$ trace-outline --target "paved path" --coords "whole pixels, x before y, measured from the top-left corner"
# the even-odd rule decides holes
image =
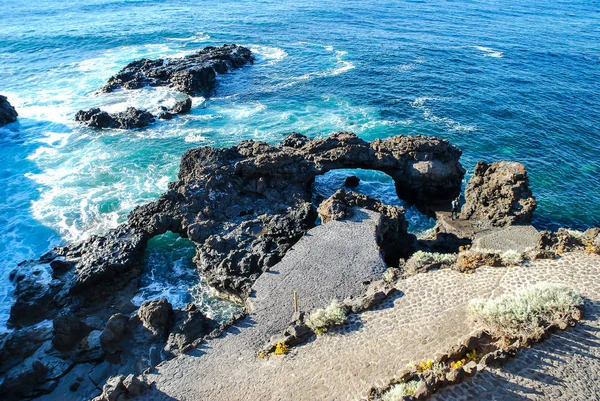
[[[546,399],[555,397],[557,387],[562,387],[563,399],[597,399],[593,395],[600,370],[596,358],[599,353],[596,317],[600,300],[600,257],[581,254],[567,254],[560,260],[540,261],[528,266],[478,269],[474,274],[466,275],[447,269],[414,276],[398,283],[399,293],[387,300],[375,310],[365,312],[336,332],[321,336],[312,342],[294,349],[291,354],[263,359],[256,358],[253,349],[224,347],[228,337],[211,341],[201,349],[203,354],[184,356],[161,365],[157,374],[149,375],[149,380],[155,380],[158,389],[144,395],[141,399],[150,400],[361,400],[372,385],[384,385],[407,363],[429,358],[464,339],[472,329],[467,325],[466,306],[471,299],[493,297],[542,281],[565,283],[579,290],[588,300],[585,319],[579,327],[542,345],[555,354],[560,354],[563,361],[537,367],[538,374],[526,379],[516,379],[520,358],[510,363],[507,369],[516,369],[514,373],[507,370],[506,377],[496,373],[484,373],[497,379],[495,386],[489,386],[489,399],[496,399],[496,395],[513,399],[516,387],[533,399]],[[478,400],[481,392],[476,379],[451,390],[445,395],[459,399],[467,394]],[[536,347],[522,356],[531,369],[539,363],[537,355],[545,349]],[[582,358],[586,358],[586,369],[581,368]],[[573,349],[591,349],[572,354]],[[505,383],[506,392],[497,383]],[[441,394],[436,400],[447,399]],[[248,329],[241,328],[238,336]]]
[[[472,248],[475,250],[493,250],[497,252],[511,251],[524,252],[536,248],[540,238],[539,232],[532,225],[522,225],[520,226],[512,226],[500,229],[493,230],[489,232],[482,233],[474,239]]]

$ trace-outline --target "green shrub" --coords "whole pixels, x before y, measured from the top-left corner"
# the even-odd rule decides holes
[[[469,305],[469,310],[474,320],[493,336],[508,339],[539,339],[549,326],[568,322],[583,303],[581,296],[575,291],[563,285],[543,283],[539,283],[513,294],[507,294],[491,300],[472,300]]]
[[[314,331],[322,333],[330,327],[343,324],[345,322],[347,314],[345,309],[338,301],[334,299],[329,306],[323,309],[316,309],[309,314],[305,321],[306,325]]]
[[[392,386],[388,391],[383,394],[382,399],[384,401],[398,401],[402,400],[404,396],[410,395],[410,396],[414,395],[421,385],[423,385],[423,381],[412,380],[405,383],[400,383]]]

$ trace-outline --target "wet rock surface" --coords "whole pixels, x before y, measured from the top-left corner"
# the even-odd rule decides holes
[[[169,120],[179,114],[185,114],[191,112],[192,102],[191,98],[187,97],[183,100],[176,102],[174,106],[170,108],[163,106],[160,107],[160,113],[156,116],[149,112],[130,107],[123,112],[117,113],[108,113],[98,108],[93,108],[87,111],[81,110],[75,115],[75,121],[88,126],[95,128],[133,129],[146,127],[156,121],[156,118]]]
[[[0,95],[0,127],[5,125],[17,121],[18,114],[14,107],[9,103],[7,97]]]
[[[132,62],[119,72],[108,80],[107,84],[100,89],[101,92],[112,92],[118,89],[137,89],[147,86],[155,87],[160,86],[167,86],[190,95],[207,95],[214,88],[216,80],[216,74],[223,74],[232,69],[239,68],[254,61],[254,57],[249,49],[233,44],[219,47],[207,47],[191,55],[179,58],[158,59],[154,60],[144,59]]]
[[[462,213],[467,219],[479,221],[483,225],[498,227],[519,224],[530,224],[537,205],[529,186],[529,181],[526,170],[522,164],[517,162],[501,161],[490,164],[483,162],[477,163],[472,177],[469,181],[465,190],[465,203],[462,208]]]
[[[94,128],[134,129],[146,127],[155,121],[155,116],[146,111],[139,110],[133,107],[128,107],[124,112],[114,113],[113,114],[103,111],[98,108],[93,108],[87,111],[80,110],[75,117],[75,121]]]
[[[130,301],[137,290],[146,243],[152,237],[171,231],[194,241],[197,250],[195,261],[210,285],[241,302],[246,298],[254,281],[281,260],[288,250],[314,225],[317,216],[311,201],[314,176],[339,168],[363,168],[383,171],[394,179],[399,196],[426,208],[430,202],[446,201],[458,193],[464,171],[458,162],[461,152],[446,141],[422,136],[400,136],[369,143],[350,133],[337,133],[327,138],[312,140],[298,134],[289,135],[280,145],[274,146],[261,142],[245,141],[234,147],[223,149],[206,147],[190,150],[183,156],[178,178],[157,201],[137,208],[131,213],[127,222],[101,236],[94,236],[85,241],[56,248],[38,260],[22,263],[11,275],[15,288],[15,302],[9,323],[16,329],[14,333],[26,336],[32,324],[50,324],[53,329],[51,339],[31,337],[33,354],[20,356],[8,364],[0,360],[0,373],[10,379],[0,384],[0,394],[6,399],[18,399],[51,391],[74,364],[107,362],[121,368],[107,370],[108,374],[138,374],[168,357],[183,352],[216,329],[218,325],[189,306],[184,310],[173,310],[169,321],[168,307],[163,303],[139,310]],[[406,224],[397,210],[396,227]],[[376,209],[394,216],[393,211],[374,204]],[[99,375],[96,380],[101,386],[106,378]],[[67,330],[66,322],[74,323]]]
[[[176,115],[181,114],[185,114],[190,112],[192,107],[192,101],[190,97],[186,97],[186,99],[176,102],[174,106],[170,108],[164,107],[166,106],[161,106],[161,111],[158,115],[158,119],[170,120]]]

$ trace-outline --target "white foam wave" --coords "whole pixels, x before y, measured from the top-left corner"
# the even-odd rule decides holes
[[[345,60],[344,56],[348,55],[348,51],[337,51],[331,46],[326,46],[325,49],[331,52],[334,52],[335,60],[335,66],[323,71],[311,72],[295,78],[293,78],[288,82],[275,86],[285,88],[293,86],[301,82],[311,81],[318,78],[336,76],[347,72],[355,68],[355,65],[351,61]]]
[[[422,110],[424,118],[429,121],[440,124],[444,124],[447,128],[454,131],[465,132],[470,132],[478,130],[476,127],[468,125],[464,125],[448,117],[440,117],[436,115],[432,112],[431,108],[427,106],[427,102],[434,101],[440,101],[447,100],[443,98],[429,97],[425,96],[416,98],[413,102],[410,102],[411,107],[416,108]]]
[[[406,72],[411,71],[418,67],[420,64],[424,64],[425,63],[425,59],[420,57],[412,61],[401,64],[395,67],[395,69],[402,72]]]
[[[265,61],[267,65],[271,65],[275,64],[279,62],[288,56],[288,54],[285,50],[281,48],[263,45],[249,45],[250,50],[257,55],[258,61]]]
[[[336,53],[337,67],[332,70],[330,75],[334,76],[337,75],[344,73],[355,68],[355,65],[351,62],[343,59],[343,57],[348,54],[347,53],[346,51],[337,51]]]
[[[181,100],[185,97],[175,90],[164,87],[158,87],[154,88],[147,87],[132,91],[118,91],[107,94],[101,94],[94,98],[96,104],[109,113],[114,113],[123,111],[128,107],[135,107],[139,109],[150,111],[154,114],[158,114],[160,106],[163,106],[168,108],[173,106],[177,101]],[[204,98],[198,97],[193,103],[193,107],[196,107],[204,102]]]
[[[151,200],[166,189],[171,176],[159,173],[165,166],[149,166],[145,172],[140,172],[138,167],[130,163],[119,166],[119,161],[124,159],[127,152],[114,151],[110,153],[102,148],[92,148],[82,152],[75,151],[64,154],[53,154],[47,151],[36,152],[33,157],[38,165],[44,170],[40,173],[26,173],[26,177],[43,187],[38,199],[32,202],[31,213],[36,220],[49,227],[55,228],[66,241],[77,241],[87,238],[91,235],[103,233],[124,221],[128,212],[137,205]]]
[[[167,38],[168,40],[180,42],[186,42],[191,43],[204,42],[208,41],[211,37],[207,34],[203,32],[197,32],[196,34],[189,37],[183,38]]]
[[[474,46],[474,48],[483,52],[485,57],[503,58],[504,54],[502,52],[488,47],[480,46]]]

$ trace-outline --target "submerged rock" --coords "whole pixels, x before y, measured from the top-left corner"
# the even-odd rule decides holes
[[[139,110],[133,107],[129,107],[123,112],[111,114],[101,110],[98,108],[93,108],[87,111],[80,110],[75,117],[76,121],[88,126],[96,128],[105,128],[126,129],[143,128],[149,125],[155,121],[155,116],[146,111]]]
[[[132,62],[114,76],[109,79],[106,85],[101,88],[100,92],[112,92],[118,89],[137,89],[147,86],[167,86],[190,95],[207,95],[214,88],[216,80],[216,73],[223,74],[232,69],[239,68],[249,63],[253,63],[254,58],[250,50],[244,47],[232,44],[219,47],[207,47],[191,55],[179,58],[158,59],[154,60],[144,59]]]
[[[13,106],[8,102],[7,97],[0,95],[0,127],[5,125],[17,121],[18,114]]]
[[[169,120],[173,118],[176,114],[185,114],[190,112],[192,105],[192,101],[190,97],[186,97],[184,100],[176,102],[172,108],[167,108],[161,105],[161,111],[158,115],[159,119]]]
[[[466,218],[479,221],[486,225],[497,227],[519,224],[530,224],[537,205],[529,186],[529,180],[525,168],[520,162],[500,161],[490,164],[483,162],[477,163],[474,172],[465,189],[465,198],[466,202],[462,208],[462,213]]]
[[[349,188],[353,188],[357,187],[360,183],[360,178],[356,176],[350,176],[345,179],[344,186],[348,187]]]

